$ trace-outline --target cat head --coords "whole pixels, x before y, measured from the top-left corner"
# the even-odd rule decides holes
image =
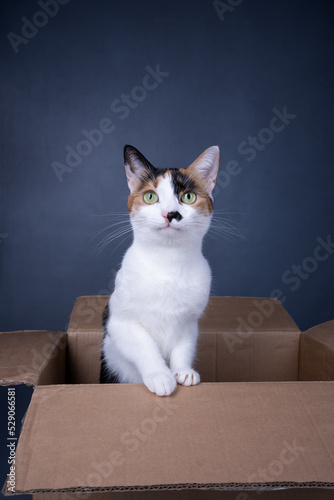
[[[164,244],[182,242],[191,244],[197,240],[201,240],[209,227],[213,208],[212,191],[214,187],[218,171],[219,161],[219,149],[216,145],[206,149],[188,168],[170,169],[164,169],[156,168],[134,147],[127,145],[124,149],[124,155],[125,167],[130,193],[128,200],[128,208],[130,213],[132,226],[136,237],[145,238],[146,241],[162,243]]]

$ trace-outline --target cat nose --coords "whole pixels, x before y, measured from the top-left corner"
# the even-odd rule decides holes
[[[176,219],[176,221],[180,221],[183,217],[182,216],[178,211],[173,211],[175,212],[169,212],[166,217],[170,223],[173,219]]]

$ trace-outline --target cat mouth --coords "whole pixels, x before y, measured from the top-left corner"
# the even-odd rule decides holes
[[[176,227],[169,224],[165,225],[159,228],[161,230],[178,230],[180,229]]]

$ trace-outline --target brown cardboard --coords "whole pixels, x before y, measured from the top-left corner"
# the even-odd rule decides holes
[[[199,336],[196,365],[203,382],[220,381],[273,381],[298,380],[298,363],[300,330],[278,300],[265,298],[229,297],[211,297],[208,306],[199,323]],[[100,372],[100,347],[103,336],[102,321],[102,312],[109,300],[109,296],[84,296],[77,299],[73,309],[68,330],[69,383],[98,383]]]
[[[68,493],[39,493],[32,496],[33,500],[107,500],[175,500],[176,497],[179,500],[279,500],[333,500],[333,491],[330,489],[308,488],[288,488],[290,489],[268,490],[262,490],[258,491],[250,490],[244,491],[236,490],[232,491],[226,490],[198,490],[190,489],[177,491],[173,490],[147,491],[147,490],[132,492],[134,491],[127,491],[102,493]]]
[[[333,449],[334,423],[333,322],[329,322],[302,333],[278,301],[260,298],[212,297],[200,324],[197,365],[203,381],[212,382],[189,388],[179,387],[170,398],[160,398],[152,394],[142,385],[93,385],[98,379],[100,367],[101,316],[109,296],[78,297],[72,313],[68,334],[67,364],[65,368],[67,336],[59,332],[9,332],[0,334],[0,384],[26,383],[36,386],[19,442],[16,458],[16,491],[34,492],[34,500],[58,499],[125,500],[167,500],[171,499],[204,500],[214,498],[228,500],[273,500],[322,500],[334,498],[334,466]],[[64,383],[66,370],[71,374],[66,378],[82,385],[53,385]],[[297,456],[288,455],[290,445]],[[300,380],[311,380],[297,383],[298,367]]]
[[[100,374],[101,352],[101,343],[103,338],[102,317],[103,311],[109,300],[109,296],[85,296],[77,298],[72,312],[68,329],[68,383],[98,383]]]
[[[13,385],[23,383],[29,385],[47,385],[65,382],[65,368],[66,336],[63,332],[43,331],[16,331],[12,332],[0,332],[0,385]]]
[[[189,489],[251,489],[293,487],[334,488],[334,382],[280,382],[276,383],[209,383],[189,388],[179,387],[172,397],[160,398],[148,392],[143,385],[134,384],[102,385],[70,385],[39,387],[35,390],[26,418],[17,451],[17,492],[46,492],[54,490],[59,492],[140,490]]]
[[[305,332],[304,333],[301,338],[300,353],[300,371],[299,376],[300,380],[334,380],[334,322],[333,320],[312,328]]]
[[[281,381],[298,380],[298,363],[300,330],[278,300],[265,298],[229,297],[211,297],[207,308],[199,323],[199,337],[196,367],[201,375],[201,379],[206,382],[271,381]]]

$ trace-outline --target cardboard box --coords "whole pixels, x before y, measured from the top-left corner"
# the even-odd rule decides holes
[[[56,498],[137,499],[225,499],[230,500],[267,499],[334,499],[334,320],[302,333],[279,302],[271,299],[212,297],[200,325],[200,335],[196,365],[202,377],[201,385],[188,388],[179,386],[172,396],[163,399],[151,393],[141,384],[98,384],[100,366],[101,316],[108,297],[90,297],[77,298],[67,334],[51,332],[16,332],[0,334],[2,368],[0,373],[3,384],[26,383],[35,386],[16,452],[16,492],[33,494],[36,499]]]
[[[225,297],[211,297],[205,312],[199,323],[200,336],[198,344],[196,366],[203,382],[273,381],[298,380],[298,363],[300,330],[279,301],[265,298]],[[98,383],[100,372],[100,346],[103,336],[101,325],[102,312],[109,300],[109,296],[85,296],[77,299],[72,312],[68,332],[68,382],[73,384],[84,383]]]

